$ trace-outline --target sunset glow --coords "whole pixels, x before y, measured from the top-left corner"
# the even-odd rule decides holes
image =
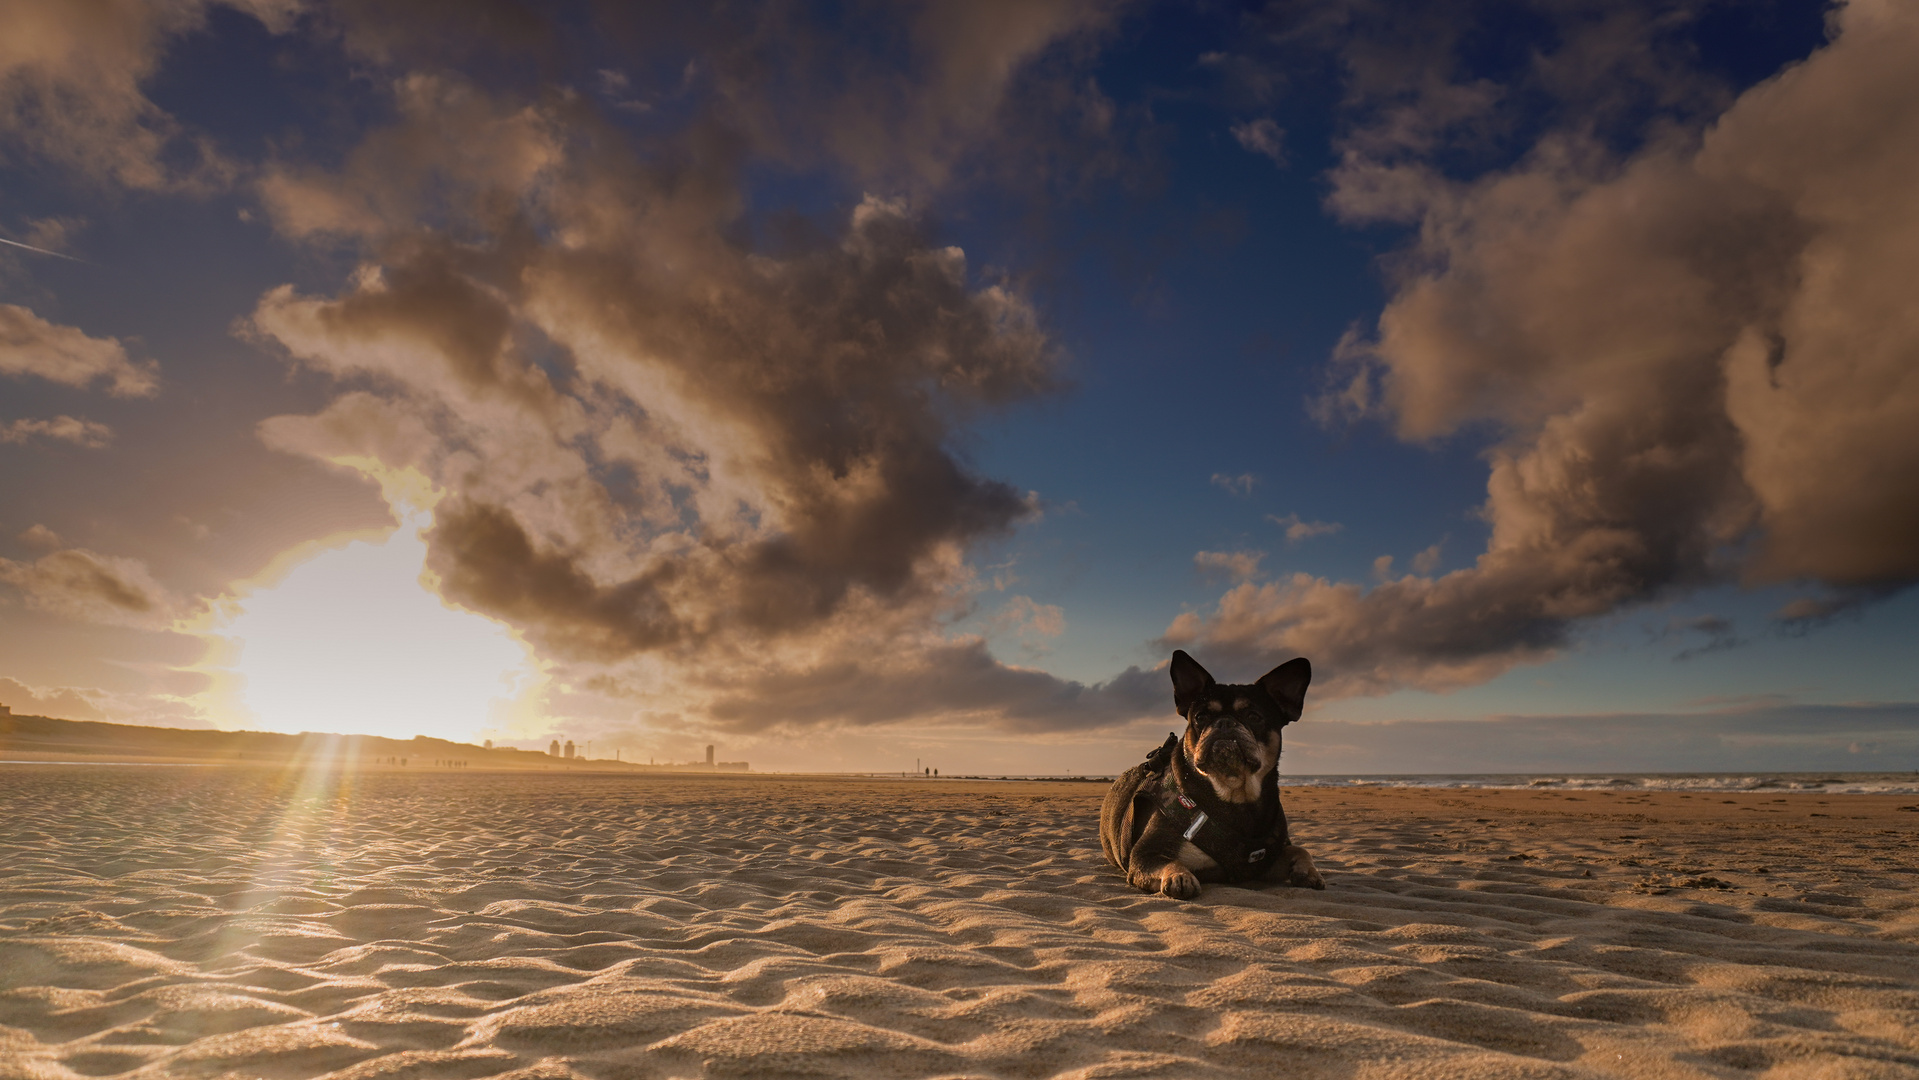
[[[498,623],[447,605],[421,580],[426,550],[416,518],[379,541],[360,539],[313,554],[271,585],[245,594],[217,633],[231,641],[230,666],[213,669],[228,687],[233,711],[227,726],[286,732],[319,731],[406,737],[417,734],[459,741],[473,740],[480,729],[500,725],[512,700],[537,678],[526,650]]]
[[[67,720],[491,737],[543,752],[554,738],[650,759],[779,760],[794,768],[1118,771],[1165,734],[1175,648],[1236,679],[1305,656],[1315,677],[1289,761],[1328,772],[1426,766],[1438,747],[1470,768],[1533,745],[1526,762],[1646,761],[1651,729],[1659,762],[1903,762],[1919,741],[1879,732],[1919,707],[1919,307],[1919,6],[1901,0],[1418,4],[915,0],[896,4],[343,4],[329,0],[15,1],[0,21],[0,705]]]

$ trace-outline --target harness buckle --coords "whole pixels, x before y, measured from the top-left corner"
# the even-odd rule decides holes
[[[1187,809],[1195,809],[1197,804],[1183,793],[1179,793],[1176,797],[1180,805]]]

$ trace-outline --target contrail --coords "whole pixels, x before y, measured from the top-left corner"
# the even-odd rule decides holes
[[[0,243],[34,252],[41,254],[89,265],[84,260],[68,255],[0,237]]]

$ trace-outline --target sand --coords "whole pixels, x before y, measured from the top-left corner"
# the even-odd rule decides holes
[[[1913,797],[1288,790],[1288,811],[1329,882],[1325,892],[1209,886],[1195,903],[1138,895],[1100,862],[1095,817],[1103,786],[820,778],[377,772],[342,776],[287,769],[0,766],[0,1077],[1134,1077],[1919,1077],[1919,908]]]

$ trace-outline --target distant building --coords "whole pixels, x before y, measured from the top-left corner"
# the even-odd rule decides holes
[[[555,757],[559,757],[561,752],[561,743],[556,739],[550,743],[548,751],[549,756]]]
[[[705,764],[709,767],[715,766],[715,746],[710,744],[705,747]]]
[[[13,714],[10,706],[0,705],[0,717],[9,717]]]
[[[484,748],[489,750],[493,748],[493,742],[490,738],[484,741]]]
[[[576,757],[575,743],[571,740],[567,740],[564,745],[564,750],[563,754],[564,758],[570,760]]]

